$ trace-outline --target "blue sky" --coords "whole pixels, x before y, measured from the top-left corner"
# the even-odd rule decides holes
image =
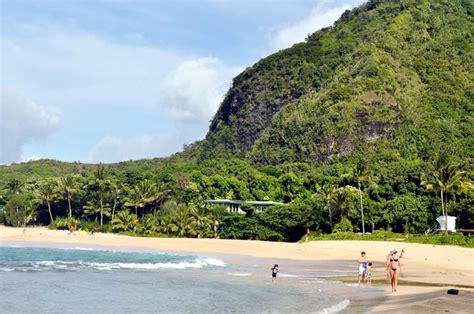
[[[304,40],[306,35],[334,22],[342,12],[364,2],[360,0],[323,1],[291,0],[253,1],[249,0],[157,1],[91,1],[1,0],[1,59],[0,164],[6,164],[41,158],[48,158],[66,161],[106,162],[166,156],[205,136],[209,124],[234,76],[263,57]]]

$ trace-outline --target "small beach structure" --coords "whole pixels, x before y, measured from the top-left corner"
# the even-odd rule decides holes
[[[447,221],[445,216],[441,216],[436,219],[439,225],[439,230],[442,231],[446,230],[446,224],[447,223],[447,232],[448,231],[452,232],[456,232],[455,224],[456,222],[456,217],[452,216],[447,216]]]
[[[260,212],[264,211],[267,207],[275,205],[284,205],[284,203],[277,202],[271,201],[249,201],[237,200],[219,199],[214,200],[208,200],[207,203],[217,204],[226,206],[228,212],[237,212],[245,215],[245,211],[242,210],[242,205],[246,204],[252,206],[256,212]]]

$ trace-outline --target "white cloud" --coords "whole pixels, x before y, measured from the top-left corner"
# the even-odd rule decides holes
[[[42,159],[42,157],[35,155],[26,155],[22,154],[21,157],[21,162],[35,161],[38,160]]]
[[[59,107],[66,121],[87,121],[87,116],[81,116],[85,112],[89,115],[104,115],[104,105],[112,112],[111,117],[119,115],[123,107],[139,110],[146,110],[156,115],[156,125],[163,125],[164,132],[175,140],[169,140],[163,136],[115,137],[117,129],[110,128],[111,124],[95,125],[88,131],[89,136],[106,136],[92,148],[86,146],[85,132],[73,145],[91,153],[89,159],[96,161],[116,161],[121,158],[132,159],[161,156],[180,150],[184,141],[190,143],[201,138],[208,126],[208,121],[215,113],[223,95],[230,86],[232,77],[238,73],[238,69],[227,66],[217,58],[197,57],[155,46],[145,46],[143,35],[136,33],[126,34],[115,40],[97,34],[75,29],[62,28],[54,25],[17,25],[2,37],[1,43],[2,61],[1,77],[3,85],[12,86],[34,97],[39,103],[53,103]],[[152,134],[142,125],[138,126],[130,115],[130,124],[120,126],[120,134]],[[9,156],[8,161],[15,162],[24,160],[18,148],[16,153]],[[83,132],[69,123],[61,132]],[[55,158],[35,149],[28,154]],[[88,156],[73,156],[70,160],[85,159]],[[144,148],[150,143],[159,148]],[[157,130],[153,124],[149,129]],[[170,115],[160,115],[164,111]],[[176,136],[176,127],[180,134]],[[69,147],[62,147],[67,152]]]
[[[167,156],[176,151],[179,147],[179,145],[171,135],[144,135],[143,136],[133,137],[122,137],[106,136],[97,144],[93,148],[87,161],[92,162],[106,162],[108,163],[129,160],[134,160],[146,158],[150,158]]]
[[[169,70],[184,60],[184,56],[174,51],[136,43],[126,38],[125,42],[115,41],[100,35],[88,32],[61,28],[56,26],[35,25],[28,27],[17,27],[14,33],[3,34],[1,43],[2,59],[2,80],[9,86],[15,86],[30,95],[34,95],[37,99],[62,106],[89,106],[102,105],[139,107],[156,105],[157,97],[157,84]],[[134,38],[138,39],[139,34],[131,34]]]
[[[183,121],[205,122],[207,124],[209,120],[215,113],[225,93],[229,88],[233,78],[240,70],[239,68],[227,67],[219,59],[207,57],[184,61],[166,75],[160,86],[160,98],[164,106],[166,106],[172,116],[178,120]]]
[[[326,6],[324,1],[323,1],[311,10],[310,14],[302,20],[296,23],[289,25],[278,30],[271,40],[270,44],[273,51],[284,49],[290,47],[296,43],[303,42],[308,35],[324,27],[327,27],[333,24],[341,15],[344,11],[352,7],[346,4],[335,7],[330,7]]]
[[[21,160],[22,154],[22,148],[24,144],[45,140],[46,138],[58,128],[61,120],[60,116],[56,108],[51,106],[38,105],[12,89],[2,88],[0,92],[0,163],[7,164]]]

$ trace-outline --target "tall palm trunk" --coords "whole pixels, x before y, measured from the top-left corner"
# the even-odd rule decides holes
[[[444,200],[443,192],[441,189],[440,194],[440,195],[442,210],[442,216],[445,216]]]
[[[441,196],[442,213],[445,218],[445,233],[448,233],[447,222],[448,224],[447,207],[444,201],[444,193],[442,189],[441,188],[440,194],[441,194],[440,198]]]
[[[72,218],[72,214],[71,199],[70,193],[68,190],[67,195],[68,202],[69,212],[69,218]]]
[[[360,202],[360,206],[362,221],[362,233],[365,234],[365,230],[364,215],[363,206],[362,193],[360,183],[360,181],[358,181],[358,186]]]
[[[329,211],[329,217],[330,221],[331,233],[333,232],[333,228],[332,215],[332,211],[331,207],[328,207]]]
[[[102,196],[100,196],[100,224],[102,227],[103,223],[103,203]]]
[[[48,200],[47,204],[48,210],[50,216],[51,224],[54,223],[54,220],[52,215],[50,202]]]
[[[113,206],[112,211],[112,215],[111,220],[113,221],[115,213],[117,203],[117,199],[115,197]]]

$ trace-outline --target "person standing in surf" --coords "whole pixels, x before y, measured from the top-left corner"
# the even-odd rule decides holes
[[[272,269],[271,267],[272,273],[272,283],[275,283],[276,281],[277,274],[279,271],[278,267],[280,266],[277,264],[276,263]]]
[[[366,254],[363,250],[361,253],[361,255],[358,260],[359,265],[358,280],[358,284],[360,284],[362,280],[363,281],[364,281],[367,267],[367,263]]]

